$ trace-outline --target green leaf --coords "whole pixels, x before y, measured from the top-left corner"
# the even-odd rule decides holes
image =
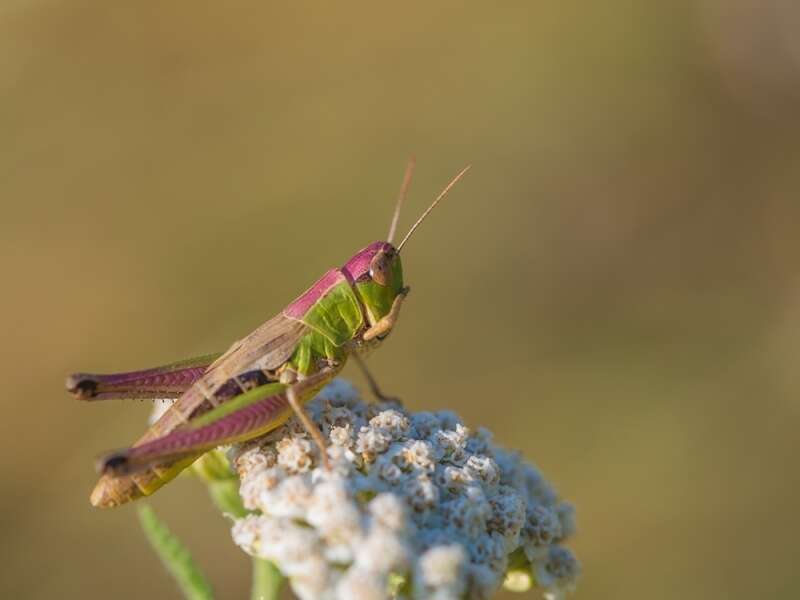
[[[163,564],[179,585],[185,598],[189,600],[213,600],[213,592],[210,585],[192,558],[188,550],[169,530],[163,522],[159,520],[152,508],[147,505],[139,506],[138,516],[143,530],[149,542]]]

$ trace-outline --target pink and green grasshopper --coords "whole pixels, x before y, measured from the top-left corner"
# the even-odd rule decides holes
[[[319,447],[323,465],[328,466],[323,437],[302,407],[339,373],[351,355],[362,368],[375,396],[384,397],[358,354],[363,348],[378,346],[393,328],[409,289],[404,283],[400,251],[422,221],[470,167],[463,169],[427,208],[396,247],[392,244],[400,209],[410,183],[413,161],[407,167],[386,241],[374,242],[356,253],[342,267],[331,269],[281,312],[219,355],[208,355],[151,369],[107,375],[76,373],[67,379],[67,389],[81,400],[174,398],[174,404],[128,449],[107,454],[99,460],[98,469],[102,474],[89,499],[96,507],[113,507],[154,493],[204,453],[218,446],[242,442],[265,434],[281,425],[294,411]]]

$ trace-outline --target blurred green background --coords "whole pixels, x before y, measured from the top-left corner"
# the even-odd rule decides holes
[[[3,394],[0,452],[3,598],[171,598],[177,593],[144,542],[131,507],[101,513],[87,504],[96,453],[129,443],[142,431],[149,406],[133,403],[79,404],[62,391],[67,372],[127,370],[221,349],[280,309],[321,274],[367,243],[384,236],[406,159],[416,153],[419,167],[401,223],[401,232],[466,162],[474,168],[404,252],[407,281],[414,287],[397,332],[369,361],[385,387],[415,409],[455,408],[472,426],[487,425],[502,444],[522,449],[578,508],[579,532],[572,544],[584,566],[579,598],[796,598],[800,487],[797,463],[800,378],[795,364],[800,348],[800,198],[800,7],[781,0],[715,0],[688,2],[329,3],[28,1],[6,0],[0,7],[0,324]],[[249,562],[229,541],[228,526],[212,509],[201,484],[187,479],[162,490],[152,504],[191,547],[225,599],[246,596]],[[363,389],[357,370],[347,372]]]

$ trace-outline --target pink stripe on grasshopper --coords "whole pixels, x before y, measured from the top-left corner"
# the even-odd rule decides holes
[[[305,292],[291,303],[283,310],[283,314],[287,317],[292,319],[301,320],[306,314],[326,293],[337,285],[347,280],[341,270],[337,269],[330,269],[315,283]]]
[[[394,248],[389,242],[378,241],[371,244],[359,251],[349,259],[342,269],[345,274],[352,282],[356,281],[363,276],[369,273],[371,262],[375,255],[382,250],[387,251]]]

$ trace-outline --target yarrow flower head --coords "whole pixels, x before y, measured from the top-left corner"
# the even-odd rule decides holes
[[[418,599],[451,600],[488,598],[504,584],[510,589],[523,590],[537,584],[548,597],[559,597],[574,587],[580,564],[562,543],[574,530],[574,509],[560,499],[533,464],[523,462],[518,454],[499,449],[486,429],[470,430],[451,411],[411,413],[395,403],[365,403],[350,384],[336,379],[306,408],[326,438],[331,471],[322,468],[318,449],[295,418],[263,438],[232,448],[229,455],[241,478],[241,499],[251,514],[236,520],[232,532],[235,542],[249,554],[271,561],[289,580],[295,594],[303,600],[349,600]]]

